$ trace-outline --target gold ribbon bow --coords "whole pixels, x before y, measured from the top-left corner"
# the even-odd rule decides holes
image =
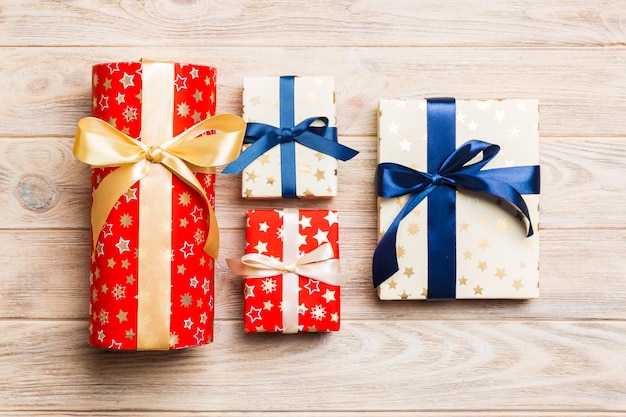
[[[345,275],[340,272],[340,264],[338,259],[334,259],[334,251],[331,244],[325,243],[312,251],[301,255],[293,262],[288,263],[280,261],[275,258],[265,255],[256,253],[252,253],[244,255],[239,259],[226,259],[229,268],[233,274],[248,277],[268,277],[282,274],[286,272],[292,273],[332,285],[339,286],[342,282]]]
[[[76,158],[95,167],[120,166],[104,178],[94,193],[91,216],[92,238],[95,244],[108,215],[120,196],[124,193],[135,183],[147,175],[153,164],[161,164],[200,194],[206,203],[209,211],[209,235],[203,250],[217,260],[219,247],[219,233],[216,219],[207,195],[193,172],[202,172],[214,166],[227,164],[236,158],[240,153],[246,126],[244,120],[237,116],[223,113],[200,122],[159,146],[149,146],[128,136],[102,120],[92,117],[87,117],[79,120],[73,151]],[[217,130],[223,132],[207,136],[200,136],[211,130]]]

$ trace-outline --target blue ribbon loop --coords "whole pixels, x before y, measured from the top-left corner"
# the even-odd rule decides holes
[[[376,288],[399,270],[396,252],[397,229],[400,223],[423,199],[429,196],[428,227],[428,299],[454,299],[456,294],[456,226],[455,203],[457,190],[467,190],[498,197],[514,206],[528,221],[528,238],[533,232],[528,208],[521,194],[538,194],[540,190],[540,166],[522,166],[505,168],[483,169],[499,152],[500,146],[477,140],[470,140],[454,150],[454,141],[451,152],[432,152],[431,142],[435,137],[432,130],[428,129],[428,145],[429,172],[421,172],[402,165],[387,162],[379,164],[376,171],[376,186],[378,195],[384,198],[393,198],[410,194],[409,199],[381,238],[375,250],[373,260],[373,283]],[[449,116],[456,113],[454,102],[434,99],[428,102],[428,122],[437,129],[455,129],[455,119]],[[450,137],[442,138],[447,144],[436,143],[432,145],[444,149],[449,146]],[[478,161],[470,163],[477,156]],[[436,138],[441,141],[441,134]]]
[[[294,99],[294,76],[282,76],[280,80],[280,128],[262,123],[248,123],[244,143],[251,144],[239,157],[228,165],[222,172],[226,174],[240,173],[246,167],[264,153],[280,144],[282,197],[296,197],[295,142],[306,147],[343,161],[347,161],[357,155],[358,152],[337,142],[337,128],[328,126],[329,120],[325,117],[310,117],[294,125],[294,111],[293,107]]]

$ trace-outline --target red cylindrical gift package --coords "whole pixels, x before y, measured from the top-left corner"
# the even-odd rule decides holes
[[[168,350],[211,343],[213,336],[214,298],[214,259],[218,248],[217,231],[214,216],[214,165],[226,163],[236,157],[240,149],[245,125],[239,117],[230,115],[213,116],[216,106],[216,69],[207,66],[143,60],[139,62],[123,62],[94,65],[92,72],[92,117],[80,120],[74,151],[78,158],[92,165],[92,222],[89,323],[89,344],[98,347],[127,350]],[[213,134],[217,130],[227,133]]]

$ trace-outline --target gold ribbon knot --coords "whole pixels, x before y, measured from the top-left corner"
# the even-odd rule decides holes
[[[73,151],[76,158],[95,167],[118,167],[101,181],[94,193],[91,215],[92,239],[95,244],[111,210],[121,196],[134,184],[148,174],[152,164],[161,164],[201,195],[208,208],[209,235],[204,248],[205,252],[217,260],[219,248],[219,233],[216,219],[207,195],[193,172],[210,172],[215,166],[227,164],[236,158],[240,153],[246,127],[244,120],[237,116],[229,114],[222,114],[203,120],[159,146],[149,146],[132,138],[100,119],[88,116],[79,121]],[[213,130],[222,132],[203,136]]]

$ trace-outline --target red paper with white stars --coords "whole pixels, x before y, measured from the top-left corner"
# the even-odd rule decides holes
[[[138,211],[141,195],[140,182],[136,182],[117,202],[108,217],[95,246],[91,248],[89,334],[89,344],[98,347],[132,350],[137,349],[138,239],[138,226],[141,221]],[[162,222],[171,222],[172,229],[170,348],[174,349],[210,343],[213,338],[214,296],[214,260],[202,251],[208,232],[206,203],[199,194],[176,177],[172,175],[172,218],[163,218]],[[141,140],[141,100],[142,78],[140,61],[94,65],[92,73],[92,116],[102,119],[133,138]],[[204,66],[175,64],[174,97],[174,114],[163,117],[173,117],[174,136],[215,113],[216,72],[214,68]],[[195,173],[214,206],[214,174]],[[92,172],[92,189],[96,189],[101,180],[115,168],[94,168]]]
[[[246,332],[282,332],[284,327],[281,308],[283,279],[281,275],[264,278],[244,278],[244,323]],[[298,330],[303,332],[338,331],[340,326],[340,287],[299,276],[298,311]],[[247,214],[246,239],[246,253],[260,253],[267,256],[276,257],[283,261],[283,210],[249,210]],[[336,259],[339,259],[338,230],[338,218],[336,210],[299,210],[298,216],[299,242],[299,253],[309,252],[327,242],[332,245]]]

